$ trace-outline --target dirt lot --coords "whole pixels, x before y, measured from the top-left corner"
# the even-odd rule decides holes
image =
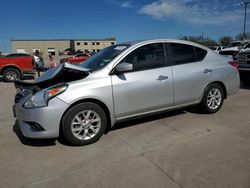
[[[177,111],[120,124],[94,144],[82,147],[74,147],[66,145],[57,140],[30,140],[21,136],[12,113],[12,107],[15,90],[13,84],[0,82],[0,94],[1,98],[0,109],[0,187],[99,187],[143,187],[196,188],[200,187],[227,188],[243,188],[250,187],[250,88],[244,87],[236,94],[228,98],[219,112],[211,115],[198,114],[189,110]]]

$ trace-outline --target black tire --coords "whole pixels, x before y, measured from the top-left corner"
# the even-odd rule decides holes
[[[5,82],[12,82],[21,78],[21,74],[19,70],[15,68],[8,68],[4,70],[3,73],[3,78]]]
[[[106,114],[102,108],[98,105],[94,103],[88,102],[84,102],[73,107],[68,111],[67,111],[62,120],[62,132],[64,137],[70,144],[78,146],[86,145],[94,143],[94,142],[98,141],[103,134],[106,129],[107,125],[107,119]],[[92,114],[88,115],[88,119],[82,117],[85,112],[91,112]],[[78,118],[82,118],[81,119],[82,124],[84,120],[89,122],[85,124],[87,125],[79,124]],[[94,125],[95,123],[91,123],[92,120],[94,120],[94,117],[99,117],[96,119],[101,119],[95,124],[97,125]],[[93,124],[94,126],[99,127],[99,130],[95,133],[94,134],[93,128]],[[73,133],[73,132],[74,127],[76,129],[82,129]],[[85,129],[89,129],[86,131],[89,133],[85,134],[85,133]],[[86,138],[87,139],[77,137],[84,137],[84,134]],[[73,135],[75,134],[79,134],[77,136]],[[74,126],[73,123],[77,123]],[[78,122],[75,122],[76,119]],[[92,125],[92,129],[90,128]]]
[[[198,104],[198,109],[203,113],[211,114],[212,113],[217,113],[215,112],[219,111],[223,104],[225,95],[224,91],[220,85],[215,83],[212,83],[205,88],[203,96],[201,101],[199,105]],[[220,96],[220,100],[219,99],[219,97],[214,97],[213,99],[210,97],[214,90],[215,91],[218,92],[218,95],[215,96]],[[208,101],[209,99],[210,98],[210,102]],[[220,102],[218,102],[219,100]]]

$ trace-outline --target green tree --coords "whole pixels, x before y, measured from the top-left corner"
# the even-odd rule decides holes
[[[233,41],[233,38],[230,36],[224,36],[220,38],[219,41],[220,45],[224,46],[228,46],[229,44],[229,43]]]
[[[218,46],[218,43],[214,40],[208,37],[204,39],[203,39],[201,44],[203,44],[203,45],[208,47],[211,46]]]
[[[218,44],[217,42],[212,39],[208,37],[204,38],[201,36],[184,36],[178,39],[185,40],[186,40],[194,42],[208,47],[211,46],[217,46]]]
[[[243,33],[241,33],[235,36],[236,41],[237,40],[244,40],[244,38]],[[246,35],[245,39],[250,39],[250,33],[249,32],[244,35]]]

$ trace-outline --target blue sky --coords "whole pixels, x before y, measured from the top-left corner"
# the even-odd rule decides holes
[[[64,38],[68,39],[81,38],[99,38],[116,37],[118,42],[154,38],[177,38],[181,36],[198,36],[203,32],[205,37],[209,37],[216,40],[222,36],[227,35],[235,36],[237,34],[242,33],[243,27],[243,6],[239,5],[240,0],[206,0],[129,0],[33,0],[1,0],[0,13],[1,22],[0,27],[0,51],[6,52],[10,52],[10,38],[21,39],[59,39]],[[249,32],[250,14],[249,7],[248,12],[247,31]]]

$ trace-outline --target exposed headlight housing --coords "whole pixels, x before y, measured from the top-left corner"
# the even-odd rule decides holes
[[[40,91],[35,94],[24,103],[23,107],[28,109],[32,108],[36,108],[43,107],[47,106],[49,101],[50,100],[56,96],[64,92],[68,87],[67,83],[62,85],[57,85]]]

